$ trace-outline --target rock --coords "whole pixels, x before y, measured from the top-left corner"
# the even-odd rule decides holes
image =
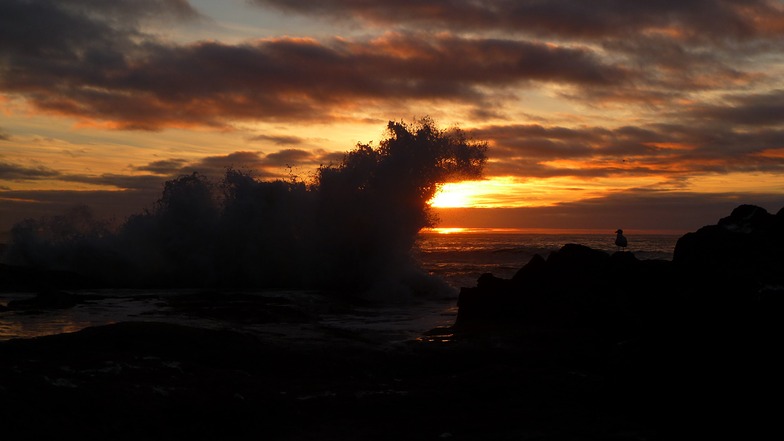
[[[718,225],[724,227],[726,230],[736,232],[748,234],[763,229],[767,229],[773,226],[775,216],[772,215],[763,208],[752,205],[741,205],[733,210],[729,216],[719,220]]]
[[[677,241],[673,259],[676,264],[687,267],[695,273],[710,273],[724,278],[743,279],[763,285],[784,283],[784,218],[781,209],[777,215],[772,215],[762,208],[751,205],[741,205],[731,212],[730,216],[720,219],[717,225],[706,226],[692,233],[686,234]]]
[[[524,281],[528,281],[537,277],[537,275],[541,274],[546,264],[546,260],[541,255],[535,254],[531,260],[519,270],[515,274],[512,279],[515,282],[519,283]]]
[[[682,435],[680,427],[691,425],[696,434],[719,419],[744,431],[775,420],[765,401],[781,394],[780,380],[782,365],[776,351],[784,334],[784,288],[784,208],[773,215],[758,206],[742,205],[719,222],[683,236],[677,243],[674,261],[639,260],[630,252],[605,253],[572,243],[551,254],[546,260],[536,255],[508,283],[487,273],[474,288],[462,288],[454,334],[457,339],[489,342],[496,347],[537,348],[527,359],[548,359],[559,365],[581,366],[585,371],[603,372],[620,403],[636,403],[640,415],[655,415],[661,421],[660,409],[668,408],[667,429]]]
[[[567,244],[557,251],[550,254],[547,259],[536,255],[508,281],[489,274],[482,274],[475,288],[464,288],[460,291],[458,316],[455,325],[459,329],[518,329],[534,327],[543,328],[582,326],[578,323],[585,318],[597,319],[607,311],[602,310],[612,296],[610,287],[616,283],[613,271],[624,271],[623,267],[632,265],[638,262],[631,253],[618,253],[612,257],[605,252],[577,244]]]
[[[547,259],[547,266],[550,271],[565,272],[578,276],[590,276],[604,267],[609,259],[609,255],[605,251],[596,250],[586,246],[577,244],[566,244],[559,250],[550,254]]]
[[[784,286],[784,215],[782,211],[773,216],[761,207],[742,204],[715,225],[704,227],[679,239],[673,261],[640,261],[630,252],[607,253],[577,244],[568,244],[544,259],[537,254],[508,281],[489,274],[483,274],[475,287],[461,290],[458,315],[455,325],[456,330],[497,329],[515,329],[520,332],[536,328],[563,329],[592,329],[611,339],[651,333],[656,329],[668,329],[669,336],[711,329],[718,334],[724,323],[757,325],[754,321],[762,312],[760,292],[765,287]]]
[[[499,278],[490,273],[484,273],[478,278],[477,283],[477,287],[484,289],[506,289],[509,285],[510,280]]]

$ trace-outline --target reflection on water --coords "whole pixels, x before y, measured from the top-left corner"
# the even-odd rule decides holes
[[[617,248],[614,243],[615,234],[609,231],[605,234],[536,234],[511,230],[473,229],[463,229],[445,234],[429,231],[420,234],[414,251],[415,256],[430,273],[442,278],[455,288],[475,286],[477,278],[484,273],[491,273],[502,278],[510,278],[537,253],[545,257],[569,243],[577,243],[610,253],[615,252]],[[671,260],[676,242],[680,236],[675,234],[632,234],[633,231],[628,234],[629,246],[627,250],[632,252],[639,260],[652,259]]]
[[[74,291],[78,294],[94,296],[98,298],[69,308],[48,310],[4,311],[0,312],[0,341],[12,338],[26,338],[78,331],[90,326],[103,325],[124,321],[141,320],[149,321],[167,319],[171,321],[170,315],[166,314],[167,307],[160,302],[160,296],[169,294],[146,292],[116,291]],[[0,293],[0,304],[6,305],[13,300],[31,298],[35,294],[25,293]]]
[[[381,341],[394,342],[415,339],[427,330],[453,324],[457,311],[455,299],[432,299],[411,304],[373,307],[350,307],[339,312],[330,312],[328,296],[299,291],[249,292],[242,294],[254,296],[285,298],[304,310],[311,309],[317,311],[317,319],[314,323],[280,322],[269,323],[264,321],[221,319],[189,314],[174,310],[166,301],[172,298],[191,294],[195,291],[102,290],[98,291],[73,291],[74,294],[89,295],[92,299],[68,309],[37,311],[0,311],[0,341],[15,338],[29,338],[78,331],[87,327],[103,325],[125,321],[157,321],[215,329],[228,329],[285,339],[304,339],[315,340],[324,337],[325,331],[338,330],[370,335]],[[0,293],[0,304],[5,305],[12,300],[30,298],[35,294],[9,293]]]

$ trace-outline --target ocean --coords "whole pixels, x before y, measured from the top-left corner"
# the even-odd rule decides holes
[[[581,233],[561,232],[557,233],[536,233],[525,230],[472,229],[468,230],[436,229],[420,233],[414,252],[424,268],[432,274],[442,278],[455,288],[475,286],[477,278],[484,273],[491,273],[500,278],[510,278],[537,253],[546,258],[550,253],[569,243],[581,244],[610,253],[617,251],[615,244],[615,234]],[[645,260],[652,259],[671,260],[677,240],[681,236],[676,234],[626,233],[629,242],[626,250],[632,252],[638,259]]]
[[[614,234],[586,234],[570,233],[544,234],[521,230],[474,229],[470,230],[431,230],[420,233],[412,254],[429,274],[443,279],[452,289],[450,294],[433,299],[421,299],[412,303],[362,307],[356,306],[347,311],[321,313],[318,326],[304,326],[300,324],[252,323],[238,323],[212,318],[175,314],[165,305],[168,297],[191,293],[199,290],[166,291],[162,290],[104,290],[80,291],[76,294],[95,295],[97,299],[67,309],[41,312],[0,311],[0,340],[35,337],[81,330],[87,327],[126,321],[162,321],[220,329],[231,329],[286,338],[317,338],[324,329],[341,329],[387,335],[388,340],[403,340],[416,338],[428,329],[452,325],[457,312],[456,300],[459,288],[475,286],[478,276],[488,272],[503,278],[510,278],[537,253],[544,257],[568,243],[577,243],[609,252],[615,252]],[[658,259],[671,260],[678,234],[627,234],[630,250],[638,259]],[[286,298],[295,304],[326,311],[332,309],[328,305],[318,306],[324,299],[313,293],[301,291],[259,291],[253,295]],[[0,305],[5,305],[11,300],[32,297],[32,293],[0,293]]]

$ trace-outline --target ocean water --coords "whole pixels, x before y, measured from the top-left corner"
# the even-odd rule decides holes
[[[501,231],[476,229],[475,230],[443,233],[436,231],[428,231],[420,234],[414,252],[424,268],[434,275],[441,277],[455,288],[475,286],[477,278],[484,273],[490,273],[503,278],[510,278],[537,253],[546,258],[550,253],[569,243],[581,244],[610,253],[617,251],[614,234],[587,234],[567,233],[549,234],[533,233],[522,230],[505,230]],[[626,250],[633,252],[637,258],[643,260],[654,259],[671,260],[679,234],[638,234],[625,234],[629,242]]]
[[[316,340],[322,337],[325,329],[343,329],[383,336],[390,341],[416,338],[429,329],[452,324],[457,312],[456,301],[459,288],[475,286],[477,278],[484,273],[492,273],[499,277],[510,278],[537,253],[545,257],[568,243],[576,243],[611,252],[615,251],[614,234],[537,234],[520,231],[473,230],[447,234],[426,231],[419,235],[413,254],[427,272],[446,281],[453,288],[453,294],[433,299],[422,299],[410,304],[396,304],[379,307],[357,307],[353,310],[321,314],[321,321],[316,325],[238,323],[172,313],[166,305],[166,297],[192,293],[192,291],[117,290],[80,291],[76,293],[98,295],[99,299],[64,310],[23,312],[13,311],[0,312],[0,339],[25,338],[76,331],[87,327],[125,321],[163,321],[219,329],[233,329],[281,338],[308,339]],[[678,236],[661,234],[627,234],[630,250],[640,259],[671,259]],[[252,295],[284,297],[299,305],[305,305],[324,311],[330,310],[323,297],[303,291],[258,291]],[[32,293],[0,293],[0,305],[5,305],[11,300],[32,297]]]

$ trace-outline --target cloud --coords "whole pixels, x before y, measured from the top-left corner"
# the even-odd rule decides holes
[[[723,113],[715,111],[720,117],[712,118],[702,109],[680,112],[677,117],[682,121],[699,120],[693,124],[673,123],[655,123],[638,126],[624,126],[612,128],[586,126],[575,128],[534,124],[489,125],[469,131],[474,138],[487,140],[490,144],[488,175],[511,175],[540,178],[562,176],[572,176],[585,178],[615,176],[669,176],[746,171],[779,173],[784,171],[784,154],[773,154],[784,150],[784,128],[760,128],[751,132],[735,126]],[[766,103],[772,100],[760,99]],[[759,100],[751,99],[754,104]]]
[[[768,55],[778,53],[784,32],[784,4],[770,0],[754,0],[746,2],[715,0],[626,2],[622,0],[603,0],[588,2],[569,0],[540,1],[536,0],[493,0],[487,1],[457,0],[445,2],[420,1],[386,2],[374,0],[330,0],[322,2],[306,2],[298,0],[254,0],[257,5],[276,8],[288,12],[366,24],[370,27],[399,30],[426,29],[459,35],[502,35],[513,41],[547,41],[561,47],[590,46],[599,60],[623,71],[625,80],[562,91],[561,96],[592,104],[622,103],[665,107],[677,99],[688,99],[691,92],[753,85],[770,75],[770,80],[776,81],[775,73],[770,74],[764,67]],[[567,84],[560,79],[554,78],[558,83]]]
[[[338,162],[343,158],[343,153],[330,152],[320,149],[311,150],[293,149],[284,149],[267,155],[259,151],[240,151],[222,155],[209,156],[184,166],[179,170],[179,174],[188,174],[194,171],[212,176],[221,177],[230,168],[249,171],[258,179],[274,179],[285,178],[289,176],[288,168],[302,167],[314,172],[318,165]]]
[[[0,162],[0,180],[35,180],[56,178],[60,176],[60,172],[44,166],[29,167],[6,162]]]
[[[175,158],[163,160],[155,161],[143,166],[133,167],[134,170],[142,171],[146,171],[161,175],[170,175],[179,171],[180,171],[187,162],[185,159]]]
[[[604,62],[592,49],[575,45],[561,46],[533,41],[398,32],[369,40],[332,39],[324,41],[286,37],[239,44],[225,44],[214,41],[180,45],[165,42],[115,17],[92,13],[84,7],[70,8],[59,3],[12,1],[0,4],[0,45],[5,54],[0,61],[0,91],[22,96],[43,111],[107,123],[111,127],[129,129],[152,129],[198,125],[223,127],[235,120],[324,120],[350,116],[353,110],[380,102],[434,100],[478,104],[498,97],[497,90],[537,82],[589,87],[617,85],[628,80],[629,71]],[[94,2],[77,2],[83,6]]]
[[[467,31],[505,30],[503,31],[565,37],[594,38],[654,32],[680,31],[681,38],[748,39],[771,35],[782,35],[784,31],[780,24],[784,14],[784,9],[780,3],[772,0],[753,0],[741,2],[721,0],[696,0],[681,2],[658,0],[631,3],[623,0],[598,0],[587,2],[572,0],[492,0],[479,2],[471,0],[454,0],[443,2],[408,0],[393,2],[374,0],[329,0],[314,2],[299,0],[251,0],[258,5],[275,7],[285,11],[335,19],[365,22],[371,25],[427,26],[432,28]]]
[[[776,66],[784,33],[784,9],[779,2],[756,0],[741,2],[715,0],[630,2],[621,0],[575,1],[452,0],[445,2],[345,0],[305,1],[255,0],[258,5],[299,13],[357,20],[367,25],[362,37],[309,38],[279,37],[230,44],[214,40],[179,45],[155,35],[153,24],[202,19],[185,0],[70,1],[10,0],[0,2],[0,93],[22,98],[40,110],[111,128],[149,130],[188,126],[230,127],[238,121],[326,122],[352,120],[458,105],[470,115],[493,120],[493,124],[471,130],[474,137],[491,142],[488,174],[545,177],[665,176],[671,181],[691,173],[720,173],[736,171],[784,172],[784,90],[764,88],[778,85]],[[229,167],[255,170],[260,178],[279,178],[287,165],[312,168],[324,163],[339,163],[343,153],[309,150],[310,139],[265,132],[249,140],[287,148],[267,155],[260,151],[234,152],[195,160],[168,158],[133,167],[130,174],[64,175],[52,169],[0,162],[0,177],[9,180],[57,179],[129,188],[147,188],[163,178],[196,171],[219,176]],[[555,101],[562,122],[551,124],[522,105],[531,89],[545,97],[545,108]],[[610,105],[624,121],[600,112]],[[514,119],[539,122],[535,124],[497,123]],[[575,113],[588,108],[584,119]],[[0,130],[0,141],[10,137]]]
[[[189,164],[182,169],[182,171],[191,170],[214,176],[222,176],[228,168],[232,168],[244,170],[253,170],[257,172],[263,172],[266,165],[263,152],[239,151],[224,155],[218,155],[205,157],[196,162]]]
[[[784,90],[779,89],[766,93],[734,94],[724,97],[725,105],[707,104],[697,104],[691,109],[692,117],[702,120],[709,119],[725,124],[757,127],[768,126],[775,126],[784,127]]]
[[[122,190],[141,190],[152,191],[161,189],[166,179],[165,177],[154,175],[128,175],[108,173],[95,176],[71,174],[60,175],[58,179],[68,182],[73,182],[105,186],[112,186]]]
[[[248,139],[251,141],[258,141],[271,142],[276,145],[298,145],[304,143],[304,141],[302,138],[294,136],[278,135],[258,135]]]
[[[27,166],[6,162],[0,162],[0,180],[21,182],[46,180],[79,183],[115,187],[121,190],[160,190],[166,178],[154,175],[135,175],[113,174],[90,175],[86,174],[70,174],[44,166]]]
[[[1,128],[0,129],[0,141],[7,141],[11,139],[11,135],[6,132]]]
[[[293,121],[328,121],[364,118],[369,107],[377,110],[413,108],[424,102],[468,105],[473,116],[504,118],[501,104],[519,100],[518,90],[551,85],[563,96],[592,106],[616,103],[665,107],[677,100],[691,100],[695,92],[754,86],[769,75],[759,63],[777,50],[783,32],[784,8],[772,2],[760,0],[742,3],[712,0],[677,3],[663,0],[637,3],[607,0],[588,3],[573,1],[518,1],[382,2],[365,0],[312,2],[260,0],[256,3],[299,13],[357,17],[376,23],[397,23],[402,26],[376,37],[322,39],[284,37],[230,44],[212,40],[179,45],[159,38],[140,23],[152,20],[193,20],[200,15],[184,1],[101,2],[93,0],[59,2],[10,0],[0,3],[0,71],[0,91],[22,97],[42,111],[74,117],[113,128],[147,130],[191,126],[228,127],[240,120]],[[253,140],[298,146],[303,140],[291,136],[261,135]]]
[[[45,180],[113,187],[119,190],[152,192],[161,190],[165,181],[174,178],[196,172],[219,179],[231,168],[250,172],[258,179],[277,179],[290,177],[291,168],[305,168],[312,173],[320,164],[340,163],[344,153],[327,151],[320,149],[310,151],[298,149],[285,149],[274,153],[266,154],[259,151],[238,151],[222,155],[215,155],[204,157],[192,162],[181,158],[171,158],[154,161],[145,165],[130,167],[131,173],[78,174],[68,173],[43,166],[26,166],[0,160],[0,181],[36,181]],[[147,174],[140,174],[136,172],[150,172]]]
[[[288,166],[296,164],[308,163],[312,163],[316,157],[313,152],[299,149],[285,149],[278,152],[267,155],[265,158],[269,165],[280,166]]]

